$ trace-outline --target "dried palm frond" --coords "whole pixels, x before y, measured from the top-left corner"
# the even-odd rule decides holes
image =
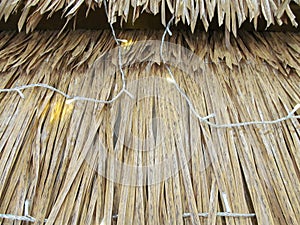
[[[125,95],[110,105],[87,102],[67,102],[63,96],[50,90],[39,88],[23,90],[24,100],[16,93],[0,93],[0,200],[0,214],[24,215],[24,203],[28,198],[31,203],[27,213],[39,221],[47,220],[47,224],[253,224],[300,224],[299,176],[300,120],[294,119],[275,124],[216,129],[195,119],[185,100],[175,89],[164,66],[154,62],[160,59],[149,53],[149,42],[145,42],[137,48],[131,47],[140,40],[159,39],[161,35],[150,31],[121,32],[120,38],[130,40],[131,45],[122,45],[127,87],[135,99]],[[171,69],[178,84],[190,98],[199,114],[217,113],[214,119],[217,123],[234,123],[238,121],[261,120],[271,120],[282,117],[300,101],[299,87],[300,81],[299,34],[240,32],[237,39],[232,38],[231,49],[224,48],[225,38],[223,32],[205,33],[174,32],[168,42],[184,46],[193,51],[194,57],[175,47],[165,50],[166,58],[174,59]],[[32,83],[47,83],[72,96],[77,95],[100,99],[108,99],[117,94],[122,82],[115,63],[107,54],[115,47],[113,39],[108,31],[77,31],[64,33],[56,39],[58,32],[39,32],[28,34],[0,32],[0,88],[9,88]],[[229,213],[241,213],[255,216],[245,216],[229,217]],[[165,158],[170,160],[163,167],[158,166]],[[188,71],[179,69],[180,66],[190,66]],[[0,223],[5,224],[12,220],[2,219]],[[144,60],[138,64],[137,55]],[[130,167],[121,167],[116,161],[120,163]],[[152,57],[153,63],[146,62]],[[153,10],[157,6],[152,2]]]
[[[115,23],[118,17],[127,22],[131,7],[133,13],[132,20],[135,21],[141,13],[147,12],[155,15],[161,11],[161,21],[165,26],[165,15],[167,10],[176,16],[176,24],[179,20],[189,25],[193,31],[198,20],[202,22],[206,30],[207,30],[213,17],[217,17],[219,25],[225,24],[225,26],[229,32],[233,32],[236,37],[237,29],[248,19],[253,22],[256,28],[259,16],[265,19],[268,27],[275,22],[280,25],[287,22],[286,18],[289,19],[292,25],[297,27],[296,17],[290,7],[292,0],[263,0],[259,1],[255,0],[180,0],[160,0],[136,1],[124,0],[120,1],[110,0],[108,6],[109,22]],[[26,23],[26,31],[31,31],[35,29],[43,17],[51,17],[54,13],[62,11],[64,17],[69,21],[73,18],[75,18],[81,7],[86,6],[87,13],[98,8],[102,8],[102,1],[84,0],[74,0],[70,1],[62,0],[26,0],[28,1],[17,0],[13,1],[9,0],[2,0],[0,3],[0,20],[4,17],[6,21],[15,11],[20,11],[21,15],[19,19],[18,26],[20,31]],[[293,2],[299,5],[298,0]]]

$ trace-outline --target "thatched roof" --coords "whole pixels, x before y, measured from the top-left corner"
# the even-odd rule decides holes
[[[124,68],[127,82],[132,85],[138,79],[139,86],[131,86],[131,93],[136,97],[130,100],[125,96],[110,105],[81,102],[66,103],[66,99],[58,93],[42,88],[23,89],[24,100],[16,93],[0,93],[0,201],[0,213],[23,215],[25,199],[31,199],[29,214],[40,221],[48,218],[48,224],[148,224],[219,224],[300,224],[300,175],[300,140],[300,119],[291,119],[272,125],[258,125],[234,128],[216,129],[196,120],[184,101],[166,82],[162,88],[161,82],[149,82],[148,76],[154,76],[161,81],[167,80],[168,74],[163,65],[146,61],[151,56],[147,42],[133,49],[130,44],[123,45],[123,62],[131,65]],[[215,120],[219,123],[235,123],[239,121],[272,120],[285,116],[300,100],[300,51],[299,47],[300,35],[293,33],[272,33],[240,32],[237,39],[231,38],[231,48],[224,47],[224,32],[205,33],[173,32],[173,36],[165,41],[184,46],[199,57],[190,60],[191,69],[187,72],[171,66],[176,80],[181,88],[185,91],[201,115],[216,112]],[[64,32],[58,37],[58,32],[40,31],[29,34],[10,32],[0,32],[0,88],[9,88],[31,83],[46,83],[71,95],[81,95],[101,99],[107,99],[116,94],[121,86],[120,75],[108,60],[95,61],[115,47],[110,31],[80,31]],[[122,183],[114,183],[109,179],[112,171],[117,170],[116,176],[122,180],[124,174],[111,165],[105,156],[111,155],[122,162],[134,166],[155,163],[166,156],[176,154],[169,166],[158,173],[150,169],[145,173],[139,174],[132,170],[126,181],[132,184],[144,179],[155,178],[174,167],[181,169],[167,180],[147,186],[129,186]],[[162,33],[147,31],[134,31],[117,34],[133,43],[139,40],[160,39]],[[53,1],[52,5],[42,5],[42,1],[30,19],[49,8],[56,10],[64,5],[62,1]],[[186,56],[179,49],[173,48],[167,51],[169,58],[182,59]],[[224,211],[247,214],[254,213],[256,217],[222,217]],[[162,97],[145,96],[143,85]],[[143,63],[131,64],[131,60],[136,59],[137,55],[143,56]],[[155,13],[157,4],[141,2]],[[180,167],[182,154],[188,158],[187,166]],[[135,151],[132,144],[141,144],[144,151]],[[72,15],[78,8],[70,3],[68,10]],[[155,152],[151,151],[151,142],[160,145]],[[158,124],[166,124],[168,132],[162,129]],[[158,116],[160,123],[154,121]],[[149,141],[140,143],[139,139]],[[104,164],[104,170],[98,163]],[[10,220],[1,221],[10,224]]]
[[[91,68],[97,58],[104,55],[108,51],[116,46],[109,30],[95,31],[80,30],[75,32],[64,32],[58,37],[59,31],[40,31],[29,34],[12,32],[4,32],[0,33],[0,72],[12,71],[17,69],[22,71],[22,73],[31,74],[46,63],[49,67],[50,71],[55,70],[65,70],[70,71],[74,70]],[[300,50],[299,43],[300,39],[298,33],[268,32],[263,33],[257,32],[248,32],[240,31],[238,37],[231,39],[231,48],[225,48],[225,35],[221,32],[216,31],[209,33],[198,32],[194,34],[184,31],[176,32],[176,36],[171,37],[165,41],[185,46],[199,56],[197,64],[201,65],[203,61],[214,63],[222,62],[231,69],[232,67],[247,63],[260,64],[264,63],[286,76],[295,73],[299,75],[300,67]],[[137,32],[133,31],[127,31],[123,32],[119,32],[119,39],[128,39],[130,43],[145,40],[160,40],[162,35],[163,31],[141,31]],[[126,48],[122,50],[125,58],[124,63],[130,64],[130,59],[126,60],[126,55],[136,54],[137,48]],[[146,52],[149,50],[146,43],[140,46]],[[174,55],[179,54],[174,51]]]
[[[174,14],[176,18],[176,24],[180,21],[189,25],[193,31],[198,21],[201,22],[206,30],[207,30],[211,23],[213,18],[217,18],[219,27],[224,23],[227,31],[232,31],[235,35],[237,32],[237,28],[241,26],[246,20],[252,21],[256,29],[259,17],[266,19],[266,28],[273,24],[281,25],[285,23],[290,23],[294,26],[297,26],[297,20],[290,6],[295,6],[298,12],[300,2],[297,0],[264,0],[260,1],[254,0],[203,0],[199,1],[189,0],[161,0],[143,0],[135,1],[125,0],[119,1],[108,1],[108,16],[110,22],[115,23],[119,17],[121,22],[130,20],[134,21],[142,14],[147,13],[157,15],[159,12],[161,16],[161,23],[165,25],[168,14]],[[97,1],[91,0],[71,0],[73,1],[59,0],[54,1],[46,0],[26,0],[28,1],[17,0],[13,1],[9,0],[2,0],[0,4],[0,18],[8,20],[10,16],[18,11],[18,27],[20,31],[26,24],[26,31],[34,30],[41,20],[46,17],[49,18],[58,13],[62,13],[62,18],[66,18],[69,22],[72,18],[76,19],[78,12],[83,8],[87,15],[93,10],[104,7],[102,0]],[[103,19],[98,19],[99,23],[107,23]],[[97,12],[104,15],[104,10]]]

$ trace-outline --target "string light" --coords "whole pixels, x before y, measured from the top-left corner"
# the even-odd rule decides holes
[[[239,127],[253,125],[261,125],[274,124],[282,122],[286,120],[293,119],[299,119],[300,116],[294,115],[296,111],[300,110],[300,103],[295,106],[286,116],[275,120],[263,121],[251,121],[235,123],[223,124],[218,124],[210,122],[209,119],[216,116],[215,113],[209,114],[208,116],[202,117],[198,114],[196,110],[189,97],[185,93],[179,86],[172,72],[171,68],[167,65],[163,55],[163,49],[165,38],[167,34],[172,35],[170,28],[171,24],[176,16],[173,15],[167,25],[162,37],[160,49],[160,55],[161,59],[169,74],[169,77],[166,78],[168,82],[172,83],[180,94],[186,101],[189,107],[192,112],[200,121],[205,123],[212,127],[217,128],[226,128]],[[48,89],[60,94],[66,98],[66,105],[70,104],[76,101],[88,101],[96,103],[107,104],[113,103],[115,101],[124,93],[128,95],[130,98],[134,99],[134,97],[126,88],[126,83],[125,76],[124,72],[122,68],[122,56],[120,44],[121,43],[127,44],[132,42],[124,39],[119,39],[116,37],[114,29],[111,23],[110,24],[111,29],[113,37],[118,46],[119,69],[121,74],[122,80],[122,88],[120,92],[114,97],[110,100],[101,100],[93,98],[89,98],[82,96],[71,96],[56,88],[47,84],[42,83],[25,85],[17,87],[4,89],[0,89],[0,93],[3,92],[17,92],[21,98],[25,98],[24,93],[23,95],[22,90],[36,87],[40,87]],[[106,0],[104,2],[105,9],[107,16],[107,9]]]
[[[10,214],[0,214],[0,218],[5,219],[23,221],[28,222],[32,222],[32,223],[36,222],[40,222],[35,218],[31,216],[21,216]],[[218,212],[217,211],[216,216],[221,217],[235,217],[239,218],[240,217],[245,218],[256,217],[256,214],[254,213],[242,213],[224,212]],[[208,217],[209,215],[210,214],[205,212],[203,213],[198,213],[197,216],[202,217]],[[182,216],[184,218],[191,217],[192,215],[192,213],[186,212],[188,213],[183,213]],[[117,219],[118,218],[118,214],[115,214],[111,216],[113,219]],[[47,221],[47,219],[45,219],[44,222],[45,224]],[[105,220],[103,220],[102,219],[103,225]]]
[[[209,115],[205,117],[201,117],[197,112],[195,108],[190,99],[185,93],[179,86],[174,76],[170,67],[166,64],[166,60],[164,58],[163,52],[163,48],[167,32],[171,37],[172,33],[170,30],[170,27],[172,23],[175,18],[174,14],[169,21],[162,36],[160,50],[160,56],[162,61],[168,72],[170,77],[167,78],[168,81],[174,85],[177,90],[186,101],[193,114],[197,117],[200,121],[205,123],[212,127],[217,128],[227,128],[240,127],[252,125],[273,124],[279,123],[290,119],[299,119],[300,117],[300,116],[295,116],[294,113],[298,110],[300,109],[300,103],[295,106],[292,111],[290,111],[286,117],[283,117],[275,120],[265,121],[252,121],[235,123],[225,124],[217,124],[211,122],[207,120],[209,119],[216,116],[215,115],[214,113]]]
[[[30,201],[28,200],[25,201],[24,213],[25,215],[24,216],[20,216],[11,214],[0,214],[0,218],[5,219],[22,221],[29,222],[33,222],[31,223],[38,222],[43,222],[45,223],[49,220],[47,219],[42,220],[44,221],[39,221],[35,218],[29,215],[29,211]],[[256,216],[255,213],[242,213],[222,212],[218,212],[217,211],[216,216],[223,217],[248,217],[254,217]],[[200,217],[208,217],[209,213],[198,213],[197,215]],[[182,217],[184,218],[191,217],[192,215],[192,213],[188,213],[183,213]],[[117,219],[118,218],[118,214],[115,214],[111,216],[113,219]],[[101,224],[105,224],[106,218],[105,220],[105,216],[102,220]]]
[[[190,108],[193,113],[200,121],[205,123],[215,128],[226,128],[239,127],[253,125],[261,125],[274,124],[282,122],[291,119],[300,119],[300,115],[294,115],[300,108],[300,103],[296,105],[290,112],[288,112],[287,116],[274,120],[266,121],[252,121],[236,123],[224,124],[219,124],[213,123],[207,120],[217,115],[214,113],[207,115],[209,116],[202,117],[197,113],[191,101],[185,93],[181,90],[176,81],[169,67],[166,64],[171,77],[168,77],[167,80],[174,85],[179,92],[186,100]],[[34,84],[25,85],[8,89],[0,89],[0,93],[3,92],[16,92],[21,96],[19,97],[25,98],[24,93],[23,95],[22,90],[36,87],[40,87],[48,89],[61,95],[67,98],[66,104],[70,104],[76,101],[85,101],[103,104],[109,104],[114,102],[122,93],[120,91],[115,97],[110,100],[102,100],[80,96],[71,96],[58,89],[53,87],[47,84],[40,83]],[[129,97],[133,99],[135,97],[125,89],[124,91]]]
[[[112,103],[120,97],[122,93],[126,93],[130,98],[135,98],[126,88],[126,83],[125,76],[124,72],[122,68],[122,57],[120,43],[124,48],[132,44],[132,40],[120,39],[116,37],[115,31],[111,22],[109,22],[113,37],[115,41],[118,46],[118,64],[121,75],[122,81],[122,88],[116,96],[110,100],[101,100],[79,96],[71,96],[56,88],[47,84],[42,83],[25,85],[17,87],[4,89],[0,89],[0,93],[9,92],[17,92],[21,98],[26,98],[22,91],[26,89],[38,87],[45,88],[57,93],[65,97],[67,105],[71,104],[76,101],[88,101],[96,103]],[[170,30],[170,27],[175,17],[174,14],[167,25],[164,33],[162,39],[160,50],[160,55],[163,63],[168,71],[170,77],[166,78],[168,82],[172,83],[180,94],[184,97],[194,115],[202,122],[204,122],[209,125],[216,128],[226,128],[246,126],[252,125],[267,124],[273,124],[282,122],[289,119],[300,119],[300,116],[293,115],[300,109],[300,103],[295,106],[292,111],[290,111],[286,117],[283,117],[276,120],[266,121],[253,121],[237,123],[225,124],[216,124],[207,120],[215,116],[215,114],[211,114],[205,117],[201,117],[196,111],[194,106],[189,98],[179,86],[169,66],[167,65],[163,55],[163,47],[165,39],[167,32],[171,37],[172,33]],[[0,214],[0,218],[23,221],[32,222],[36,222],[37,220],[29,215],[29,202],[27,199],[25,202],[25,216],[19,216],[11,214]],[[255,213],[243,213],[221,212],[217,212],[216,215],[223,217],[255,217]],[[106,0],[103,0],[106,14],[109,20],[107,9],[107,4]],[[198,216],[203,217],[208,217],[209,213],[199,213]],[[192,213],[184,213],[183,218],[192,216]],[[114,219],[118,218],[118,214],[112,216]],[[46,218],[43,222],[47,222]]]
[[[126,89],[126,85],[125,74],[122,68],[122,50],[120,46],[120,42],[127,43],[128,41],[124,39],[119,39],[116,37],[115,30],[112,23],[109,20],[108,9],[107,4],[107,0],[104,0],[103,2],[106,15],[110,26],[113,37],[115,41],[118,46],[118,62],[119,70],[121,74],[122,82],[122,88],[118,94],[112,99],[110,103],[118,99],[124,92],[132,98],[133,98],[133,95],[129,93]]]
[[[121,45],[122,47],[126,49],[130,47],[133,43],[133,41],[131,40],[126,40],[126,42],[123,42]]]

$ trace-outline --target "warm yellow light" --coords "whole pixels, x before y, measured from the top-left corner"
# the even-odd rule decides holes
[[[74,108],[74,104],[70,104],[76,100],[68,99],[72,102],[68,104],[65,104],[64,108],[63,106],[62,116],[61,114],[61,119],[64,119],[69,116],[72,112]]]
[[[132,45],[133,42],[131,38],[130,40],[120,39],[123,40],[119,42],[123,43],[120,45],[125,48],[130,47],[128,46]]]
[[[66,117],[72,113],[74,106],[75,105],[70,103],[74,102],[74,99],[67,99],[65,103],[67,104],[62,104],[64,103],[60,101],[55,103],[53,108],[52,109],[50,120],[50,123],[52,123],[56,121],[65,119]]]
[[[56,102],[53,108],[52,109],[50,120],[50,123],[54,123],[53,122],[58,120],[60,116],[62,108],[62,104],[60,102]]]

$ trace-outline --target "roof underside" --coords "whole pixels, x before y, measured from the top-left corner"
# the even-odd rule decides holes
[[[66,99],[58,93],[42,88],[23,89],[24,100],[16,93],[0,93],[0,179],[0,212],[22,215],[25,199],[31,199],[30,215],[41,220],[48,218],[48,224],[102,224],[116,224],[215,224],[256,224],[300,224],[300,154],[300,119],[294,119],[271,125],[258,125],[234,128],[215,129],[197,120],[184,100],[174,88],[165,67],[159,64],[159,55],[149,54],[149,42],[142,42],[138,49],[134,47],[138,40],[161,39],[161,33],[146,31],[133,31],[119,33],[117,37],[129,40],[122,46],[124,69],[129,91],[134,95],[134,99],[123,96],[110,105],[76,101],[66,105]],[[257,120],[273,120],[285,116],[300,100],[299,86],[300,82],[300,35],[291,33],[257,33],[241,32],[238,39],[232,38],[230,48],[224,47],[225,38],[222,32],[205,33],[173,32],[172,38],[165,40],[184,47],[198,57],[186,58],[180,48],[169,48],[164,53],[166,58],[174,58],[172,69],[176,81],[190,98],[197,112],[204,116],[214,112],[217,117],[209,119],[218,123],[232,123]],[[120,75],[115,65],[103,57],[115,47],[110,31],[75,31],[64,32],[58,37],[58,32],[34,32],[30,34],[9,32],[0,32],[0,88],[9,88],[32,83],[46,83],[73,96],[79,95],[99,99],[107,99],[116,95],[121,86]],[[176,167],[179,171],[168,179],[149,186],[130,186],[110,182],[123,177],[131,184],[140,184],[140,180],[156,178]],[[235,213],[256,213],[256,218],[217,217],[216,212],[225,211],[229,209]],[[121,162],[134,168],[129,175],[109,161],[105,156],[109,155]],[[166,156],[171,156],[171,162],[157,171],[148,166],[164,160]],[[188,216],[198,213],[209,213],[207,217]],[[182,155],[187,159],[187,166],[182,166]],[[151,45],[151,53],[155,53],[155,45]],[[146,166],[146,170],[140,171],[138,166]],[[178,70],[179,65],[187,69]],[[113,170],[118,172],[111,177]]]
[[[108,0],[108,17],[110,22],[115,23],[118,19],[122,25],[125,21],[135,21],[142,14],[151,14],[155,15],[160,14],[160,21],[164,26],[170,14],[174,14],[176,23],[181,22],[188,25],[193,32],[196,26],[199,21],[206,31],[212,23],[214,17],[216,18],[218,26],[225,25],[226,29],[236,35],[238,28],[246,21],[251,21],[256,29],[258,25],[259,18],[263,18],[266,22],[266,28],[273,24],[290,24],[297,27],[297,19],[294,13],[299,13],[299,0],[263,0],[259,1],[255,0],[181,0],[138,0],[138,1],[124,0],[116,1]],[[46,0],[26,0],[17,0],[13,1],[9,0],[2,0],[0,3],[0,19],[4,18],[6,22],[12,15],[17,13],[16,23],[19,30],[26,26],[26,31],[33,31],[45,17],[50,18],[58,14],[68,22],[74,19],[74,21],[78,20],[78,13],[83,9],[86,15],[95,10],[102,15],[105,14],[104,10],[98,12],[97,8],[103,8],[103,4],[102,0],[97,1],[89,0],[58,0],[54,1]],[[100,24],[106,24],[106,16],[99,20]],[[58,30],[63,27],[57,27]]]

